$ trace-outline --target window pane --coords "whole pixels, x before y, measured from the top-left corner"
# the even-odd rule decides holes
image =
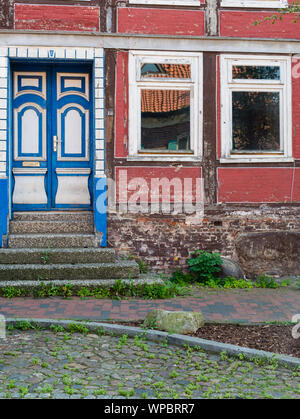
[[[279,92],[232,92],[233,130],[233,151],[280,151],[280,96]]]
[[[141,150],[149,150],[190,151],[190,91],[184,90],[154,90],[143,89],[141,92]]]
[[[141,75],[142,79],[145,78],[165,78],[186,79],[191,79],[191,68],[190,64],[167,64],[147,63],[141,65]]]
[[[280,80],[280,66],[244,66],[240,65],[238,66],[233,66],[232,71],[232,79],[245,79],[266,80]]]

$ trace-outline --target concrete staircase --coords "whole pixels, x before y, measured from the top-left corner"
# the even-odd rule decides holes
[[[0,281],[4,282],[17,281],[71,281],[139,278],[139,265],[134,261],[122,260],[117,257],[113,249],[99,248],[99,238],[94,234],[93,225],[93,215],[89,212],[15,212],[10,223],[10,231],[8,237],[8,248],[0,249]]]

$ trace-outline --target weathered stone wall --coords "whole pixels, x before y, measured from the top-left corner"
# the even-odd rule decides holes
[[[241,234],[253,232],[288,231],[300,231],[300,207],[269,207],[264,205],[255,209],[250,207],[238,208],[217,208],[206,211],[204,218],[200,221],[186,215],[140,214],[126,214],[121,216],[110,212],[108,219],[108,229],[109,245],[115,248],[119,254],[139,256],[153,268],[158,271],[171,271],[179,267],[184,268],[190,252],[199,249],[214,251],[218,251],[223,255],[241,263],[242,268],[247,271],[247,266],[239,256],[236,247],[236,243]],[[282,276],[285,273],[283,263]]]
[[[12,29],[13,25],[13,19],[14,1],[12,0],[0,0],[0,29]]]

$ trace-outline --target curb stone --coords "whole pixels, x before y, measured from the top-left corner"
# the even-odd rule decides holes
[[[217,353],[226,353],[227,356],[238,357],[242,354],[245,360],[252,361],[258,359],[279,363],[277,364],[287,368],[300,369],[300,358],[282,355],[270,352],[229,344],[188,336],[176,334],[168,334],[170,333],[154,330],[144,329],[137,327],[97,322],[76,321],[68,320],[45,319],[31,318],[6,318],[6,325],[16,325],[19,321],[37,324],[45,329],[50,329],[50,326],[59,326],[67,328],[71,325],[80,325],[88,328],[90,332],[96,332],[100,329],[108,334],[112,333],[117,336],[121,336],[126,334],[130,337],[134,337],[138,335],[142,335],[147,339],[158,343],[167,341],[170,344],[177,346],[183,346],[187,345],[191,347],[198,347],[208,352]]]

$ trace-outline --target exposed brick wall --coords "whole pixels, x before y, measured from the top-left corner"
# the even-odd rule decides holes
[[[119,254],[139,256],[153,268],[158,271],[172,271],[177,268],[185,266],[189,253],[197,249],[219,251],[222,255],[237,260],[235,248],[235,241],[240,234],[248,232],[281,231],[300,231],[300,213],[299,208],[286,207],[272,208],[265,205],[256,209],[246,208],[216,209],[206,213],[202,221],[191,224],[192,218],[181,215],[163,215],[127,214],[122,216],[110,213],[108,217],[108,236],[109,246],[114,247]],[[178,257],[178,261],[173,260]]]
[[[0,29],[11,29],[13,26],[13,5],[14,1],[12,0],[0,0]]]

